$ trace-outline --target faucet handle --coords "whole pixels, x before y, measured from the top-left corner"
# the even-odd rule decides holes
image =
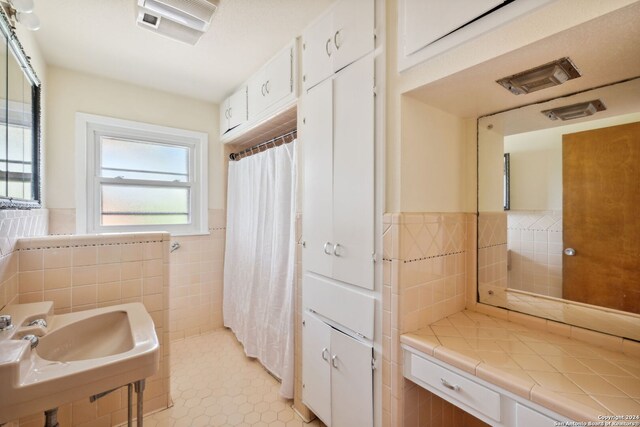
[[[47,327],[47,323],[45,319],[36,319],[31,321],[26,325],[29,326],[36,326]]]
[[[0,315],[0,331],[8,330],[13,328],[12,320],[11,315]]]
[[[38,344],[39,343],[39,339],[36,335],[30,334],[23,336],[22,339],[30,342],[30,347],[31,349],[35,348]]]

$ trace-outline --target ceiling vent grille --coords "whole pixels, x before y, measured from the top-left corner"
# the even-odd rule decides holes
[[[138,26],[145,28],[159,34],[190,44],[196,44],[199,39],[209,28],[219,2],[211,0],[138,0],[139,10],[137,20]]]
[[[590,116],[597,112],[606,110],[606,108],[602,101],[598,99],[599,100],[594,100],[570,105],[542,111],[540,112],[552,120],[557,120],[559,119],[565,121]]]
[[[539,90],[559,85],[567,81],[582,76],[568,56],[549,63],[497,80],[496,82],[504,87],[516,95],[531,93]]]

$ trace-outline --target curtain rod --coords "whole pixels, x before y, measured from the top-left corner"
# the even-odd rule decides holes
[[[286,138],[290,136],[292,137],[291,141],[287,142],[291,142],[294,140],[297,133],[297,128],[291,131],[251,147],[240,151],[236,153],[232,153],[228,156],[230,160],[235,161],[239,160],[243,157],[251,155],[256,148],[260,153],[260,148],[268,145],[269,144],[274,143],[275,148],[275,142],[282,139],[283,144],[287,143]]]

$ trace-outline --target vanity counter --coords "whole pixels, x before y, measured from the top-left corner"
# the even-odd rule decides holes
[[[400,340],[406,354],[423,354],[437,361],[445,362],[441,366],[452,366],[464,372],[468,378],[476,377],[483,381],[572,420],[603,422],[602,416],[613,415],[640,415],[640,357],[605,348],[567,337],[471,311],[463,311],[443,319],[426,328],[402,335]],[[438,377],[444,386],[453,389],[444,379]]]

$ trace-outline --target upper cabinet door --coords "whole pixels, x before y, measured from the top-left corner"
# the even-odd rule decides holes
[[[333,427],[373,426],[373,383],[371,362],[372,358],[372,347],[346,335],[346,334],[331,328],[331,387],[332,391],[331,406],[331,422]]]
[[[318,83],[333,74],[332,61],[331,57],[334,53],[333,38],[332,13],[325,13],[320,19],[304,30],[302,35],[303,87],[305,91],[316,85]]]
[[[353,62],[374,50],[374,25],[375,20],[374,13],[374,1],[348,0],[341,0],[336,5],[333,14],[333,32],[331,36],[335,53],[333,56],[333,70],[338,71]]]
[[[503,0],[451,0],[447,1],[435,0],[404,0],[404,11],[405,35],[404,54],[409,55],[432,43],[501,4]]]
[[[374,103],[374,64],[373,53],[339,72],[334,79],[333,106],[333,180],[333,224],[334,254],[333,278],[342,281],[369,289],[374,288],[374,266],[373,262],[374,244],[374,120],[375,116]]]
[[[305,241],[305,247],[303,251],[303,265],[306,270],[331,277],[333,260],[332,251],[334,243],[332,239],[333,183],[333,141],[332,134],[333,130],[332,109],[332,80],[328,79],[312,89],[308,93],[302,100],[301,109],[302,124],[299,128],[301,140],[304,145],[304,207],[303,234]]]
[[[224,104],[227,105],[228,129],[232,129],[247,121],[247,87],[244,86],[234,93]]]
[[[331,350],[330,346],[331,336],[331,327],[309,312],[305,311],[303,315],[302,342],[303,396],[303,403],[309,407],[329,427],[331,426],[331,389],[330,364]]]
[[[230,100],[231,99],[227,98],[220,104],[219,117],[220,136],[224,135],[229,129],[229,115],[228,117],[229,111]]]
[[[264,88],[266,103],[264,108],[268,108],[290,94],[293,90],[293,47],[281,51],[272,61],[266,65],[264,77]]]
[[[248,97],[248,114],[249,120],[255,120],[258,115],[265,109],[266,103],[266,93],[264,85],[265,80],[264,75],[265,75],[264,70],[261,70],[252,77],[247,83]]]

